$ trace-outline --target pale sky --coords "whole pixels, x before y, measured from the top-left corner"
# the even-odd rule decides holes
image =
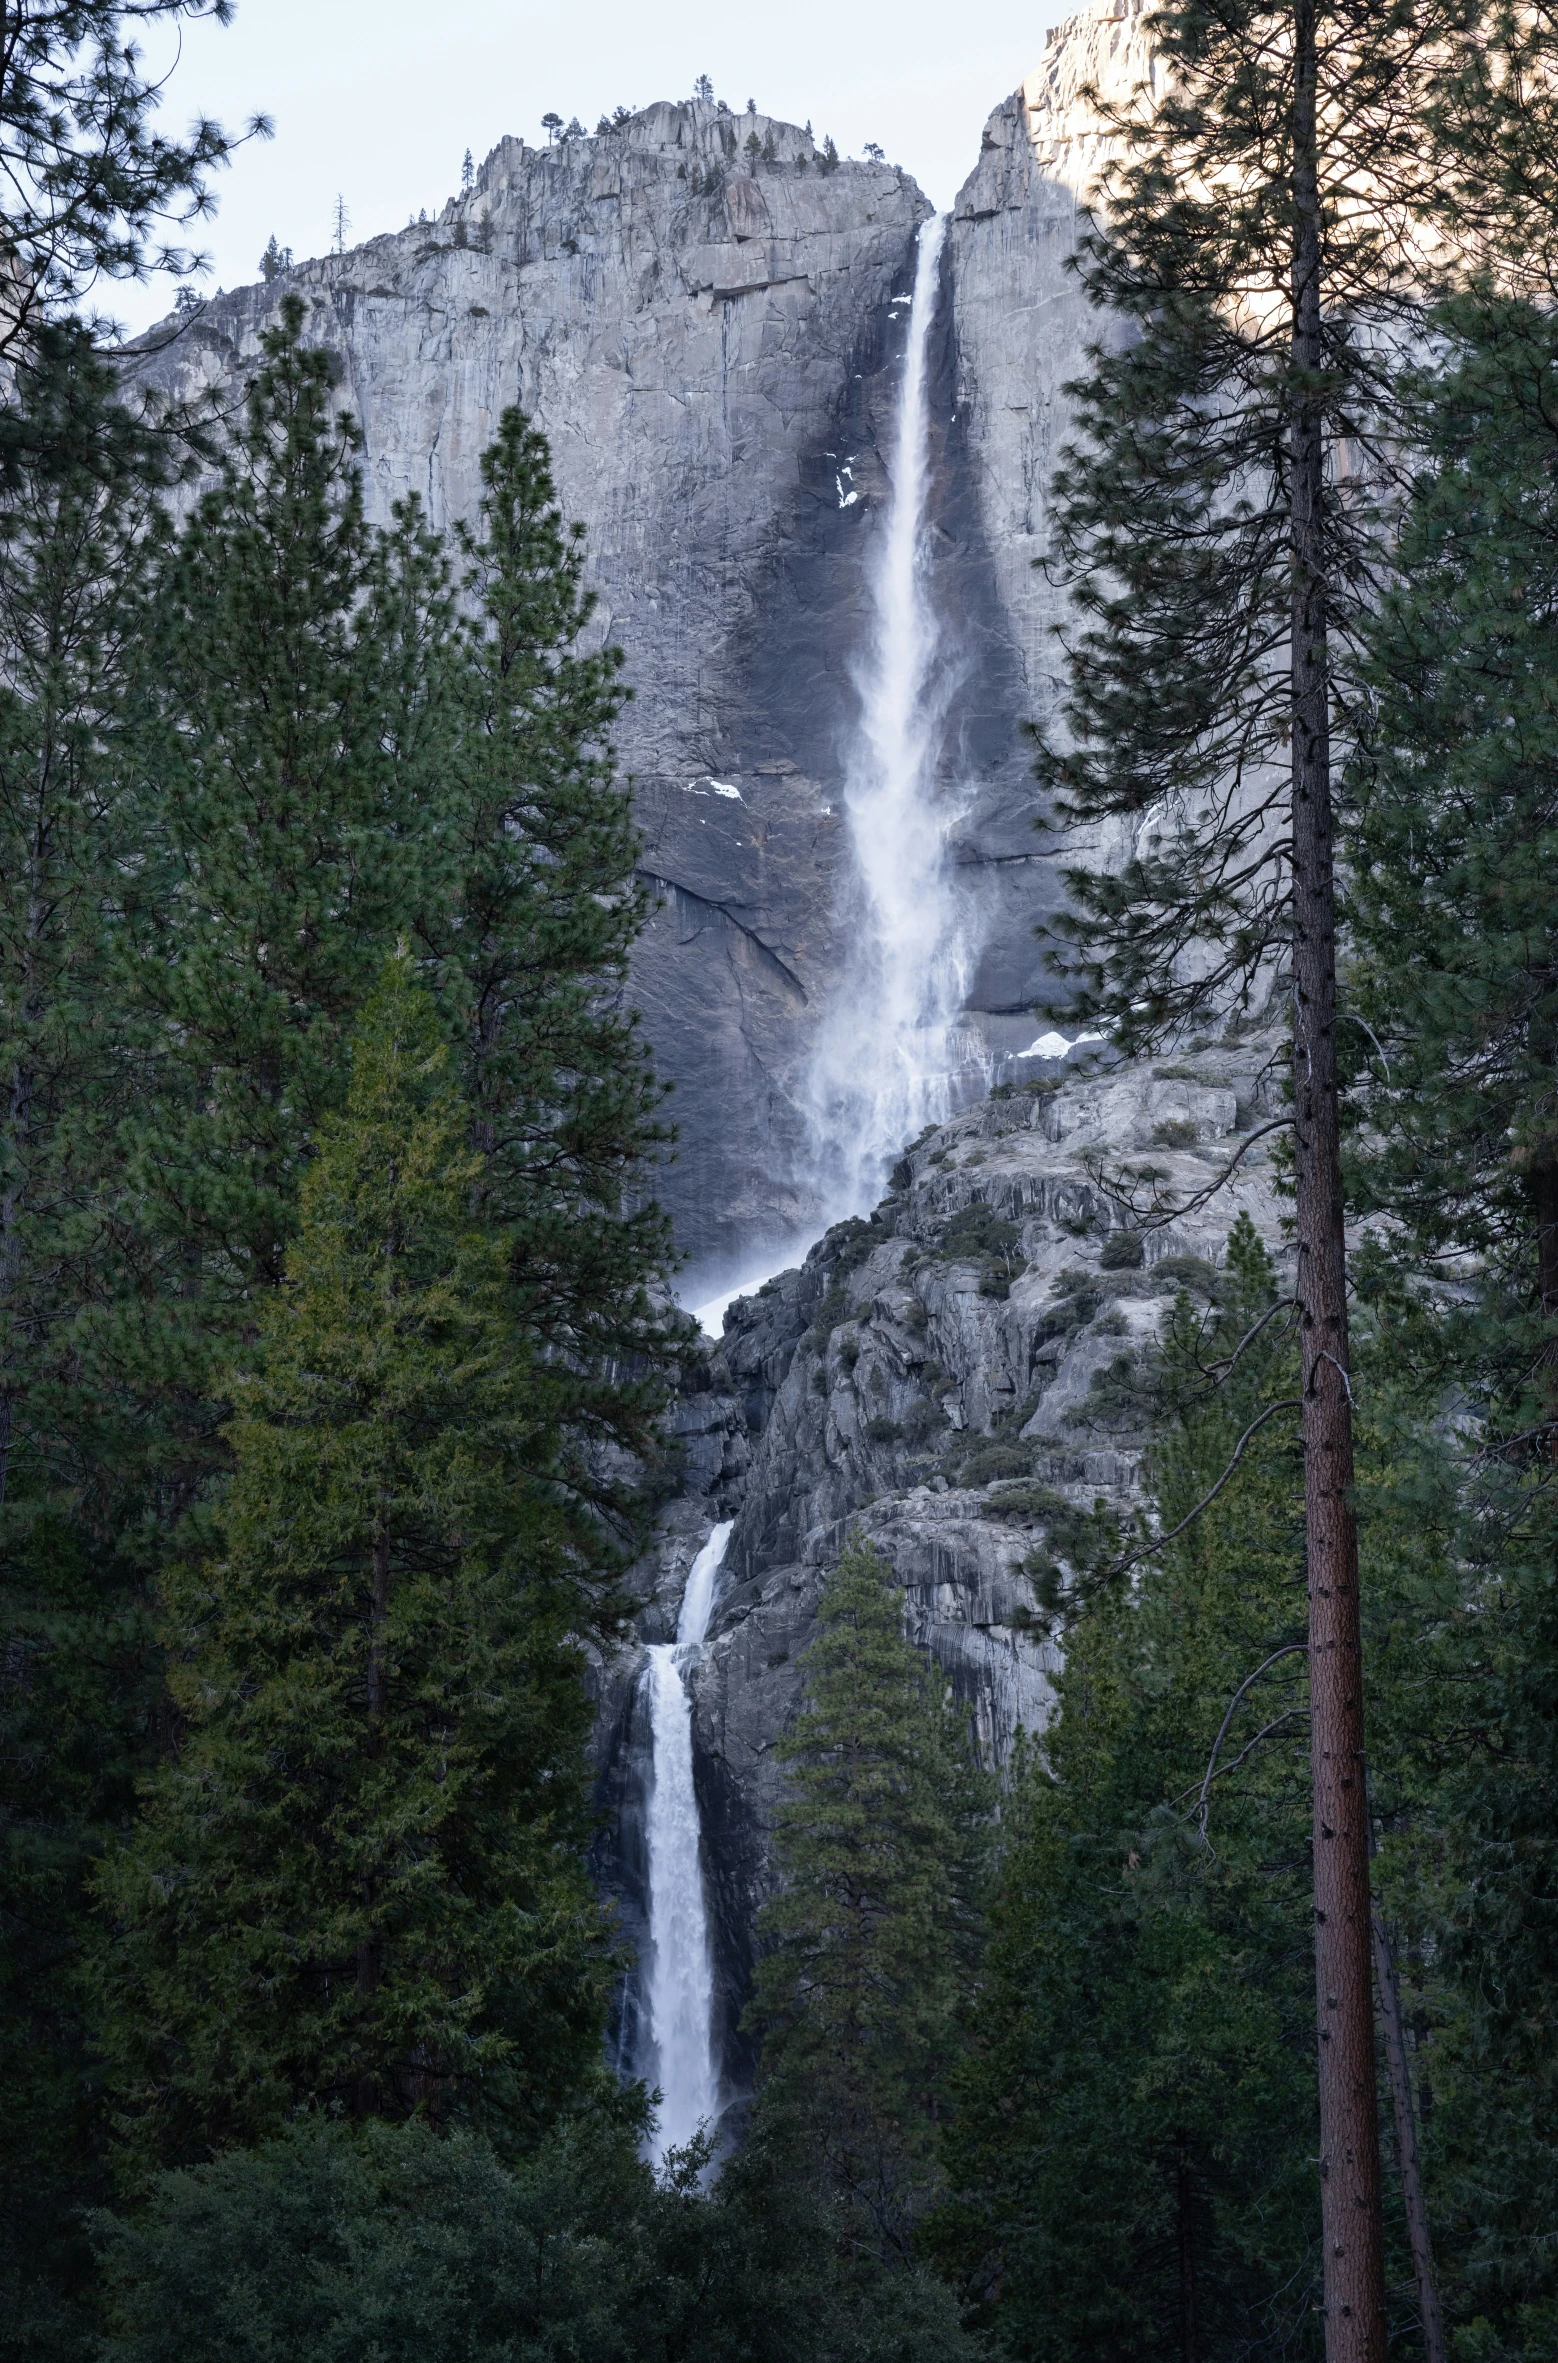
[[[1077,5],[985,0],[972,12],[923,0],[793,0],[758,10],[721,0],[469,0],[240,0],[232,27],[186,29],[162,112],[169,129],[203,109],[232,127],[257,111],[275,117],[275,140],[248,145],[215,181],[219,212],[196,236],[214,261],[205,291],[251,282],[271,232],[300,258],[328,250],[337,192],[351,215],[350,243],[400,227],[423,207],[432,215],[456,189],[466,147],[478,163],[505,133],[541,141],[540,116],[552,109],[593,129],[602,112],[688,96],[699,73],[738,111],[751,96],[764,112],[812,126],[851,155],[873,140],[914,175],[938,207],[948,206],[976,160],[983,121],[1039,59],[1046,29]],[[136,331],[172,308],[164,282],[101,290],[100,307]],[[147,47],[158,66],[172,63],[172,47]]]

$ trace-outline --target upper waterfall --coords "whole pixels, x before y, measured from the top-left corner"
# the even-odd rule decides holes
[[[903,373],[889,455],[890,495],[869,570],[871,638],[854,678],[860,708],[844,775],[851,862],[847,888],[850,954],[819,1037],[809,1080],[808,1109],[817,1194],[826,1223],[874,1204],[905,1141],[949,1112],[960,1051],[955,1025],[965,994],[972,953],[948,860],[948,840],[963,806],[937,782],[942,726],[954,675],[931,596],[928,510],[931,479],[929,361],[948,217],[936,216],[920,229]]]

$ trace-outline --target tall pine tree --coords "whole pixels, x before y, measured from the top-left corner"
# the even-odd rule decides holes
[[[575,1465],[581,1491],[601,1497],[601,1460],[584,1448],[604,1438],[647,1449],[655,1389],[630,1383],[630,1372],[663,1349],[662,1321],[649,1292],[670,1262],[669,1229],[649,1195],[651,1157],[666,1137],[636,1013],[625,1000],[629,956],[646,908],[634,871],[639,846],[626,789],[615,780],[610,732],[625,699],[620,649],[582,646],[595,602],[582,585],[583,527],[562,524],[545,439],[518,410],[508,410],[482,465],[484,489],[476,529],[461,531],[473,621],[455,833],[458,894],[425,915],[422,938],[467,1017],[466,1081],[484,1165],[484,1205],[510,1232],[517,1303],[551,1349],[549,1370],[581,1450]]]
[[[14,430],[0,540],[0,1628],[0,2065],[9,2099],[0,2151],[0,2304],[8,2334],[48,2352],[70,2338],[82,2282],[81,2232],[73,2210],[100,2193],[101,2089],[85,2028],[90,1866],[107,1833],[128,1815],[134,1770],[155,1712],[156,1681],[138,1542],[139,1409],[101,1349],[104,1322],[144,1285],[134,1208],[124,1187],[117,1135],[147,1082],[146,1041],[116,996],[113,929],[124,877],[138,856],[135,808],[111,754],[128,675],[135,600],[167,451],[114,401],[112,379],[77,327],[35,329]]]
[[[1184,1531],[1124,1577],[1073,1579],[1061,1592],[1065,1650],[1055,1715],[1003,1813],[1003,1851],[986,1958],[948,2148],[954,2195],[935,2228],[938,2251],[969,2278],[983,2319],[1012,2351],[1057,2363],[1088,2357],[1213,2359],[1318,2348],[1320,2276],[1311,2169],[1316,2137],[1308,1918],[1304,1552],[1301,1469],[1291,1413],[1293,1322],[1281,1316],[1271,1263],[1244,1219],[1208,1305],[1180,1297],[1167,1333],[1148,1476],[1160,1532]],[[1233,1478],[1198,1519],[1192,1513],[1226,1467],[1241,1434],[1265,1415]],[[1220,1366],[1262,1319],[1266,1324],[1231,1371]]]
[[[1312,1699],[1314,1926],[1329,2363],[1379,2363],[1385,2334],[1381,2194],[1376,2108],[1359,1586],[1340,1144],[1333,735],[1344,726],[1352,655],[1384,557],[1378,498],[1397,417],[1391,373],[1425,221],[1439,197],[1425,124],[1462,11],[1416,0],[1184,1],[1154,12],[1160,86],[1121,122],[1126,155],[1100,194],[1104,216],[1081,255],[1088,290],[1127,334],[1076,390],[1081,433],[1056,476],[1057,557],[1079,606],[1061,722],[1042,742],[1039,768],[1068,827],[1127,822],[1132,851],[1120,872],[1070,870],[1079,1005],[1134,1049],[1172,1035],[1198,1012],[1280,981],[1292,998],[1292,1138],[1297,1207]]]
[[[1421,458],[1399,550],[1399,580],[1369,632],[1370,724],[1351,776],[1356,808],[1347,913],[1356,999],[1371,1029],[1353,1188],[1390,1219],[1368,1275],[1418,1366],[1425,1450],[1458,1492],[1459,1594],[1437,1643],[1459,1745],[1424,1734],[1430,1800],[1403,1832],[1406,1922],[1443,1980],[1435,2005],[1429,2163],[1462,2335],[1488,2356],[1553,2352],[1558,2290],[1546,2229],[1558,2204],[1558,1984],[1553,1973],[1558,1915],[1558,1750],[1551,1707],[1558,1670],[1558,1535],[1549,1502],[1558,1414],[1558,947],[1551,876],[1558,853],[1558,423],[1552,395],[1558,328],[1548,310],[1482,295],[1444,313],[1444,364],[1418,382],[1413,441]],[[1453,1400],[1465,1444],[1447,1451],[1436,1417]]]
[[[502,2140],[541,2125],[586,2077],[600,2042],[608,1959],[583,1868],[588,1831],[582,1750],[589,1722],[578,1643],[595,1615],[546,1480],[548,1392],[536,1382],[536,1344],[514,1315],[504,1234],[476,1211],[481,1169],[437,1013],[400,956],[355,1032],[347,1112],[322,1124],[283,1289],[262,1310],[259,1368],[243,1381],[229,1435],[234,1473],[215,1510],[207,1551],[168,1576],[167,1610],[183,1736],[177,1758],[147,1783],[139,1828],[104,1873],[116,1935],[106,1960],[107,2034],[125,2124],[142,2159],[190,2157],[274,2130],[301,2106],[362,2116],[479,2121]]]

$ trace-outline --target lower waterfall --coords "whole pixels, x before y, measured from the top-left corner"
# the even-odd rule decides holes
[[[647,1819],[649,1947],[646,1981],[647,2020],[661,2100],[654,2145],[657,2162],[719,2116],[719,2075],[712,2042],[713,1972],[701,1857],[701,1833],[693,1770],[692,1707],[683,1674],[703,1644],[733,1520],[716,1525],[689,1570],[674,1642],[650,1646],[646,1671],[652,1750]]]

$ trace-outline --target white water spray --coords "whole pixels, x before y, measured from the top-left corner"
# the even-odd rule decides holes
[[[892,1161],[923,1126],[950,1114],[959,1069],[968,1059],[956,1026],[973,957],[947,857],[949,833],[963,810],[962,800],[937,793],[937,758],[952,679],[931,601],[927,502],[930,485],[929,352],[947,218],[937,216],[920,230],[905,363],[889,462],[891,491],[870,571],[871,640],[855,681],[861,708],[844,784],[854,866],[848,922],[853,946],[840,991],[819,1038],[810,1078],[810,1126],[824,1220],[864,1211],[878,1200]]]
[[[684,1674],[702,1647],[733,1522],[717,1524],[690,1568],[674,1642],[649,1647],[647,1672],[652,1746],[652,1773],[647,1816],[649,1903],[648,2019],[655,2060],[653,2079],[663,2093],[655,2146],[657,2163],[670,2147],[682,2147],[718,2116],[719,2094],[712,2028],[713,1971],[700,1851],[700,1822],[693,1774],[692,1711]]]

